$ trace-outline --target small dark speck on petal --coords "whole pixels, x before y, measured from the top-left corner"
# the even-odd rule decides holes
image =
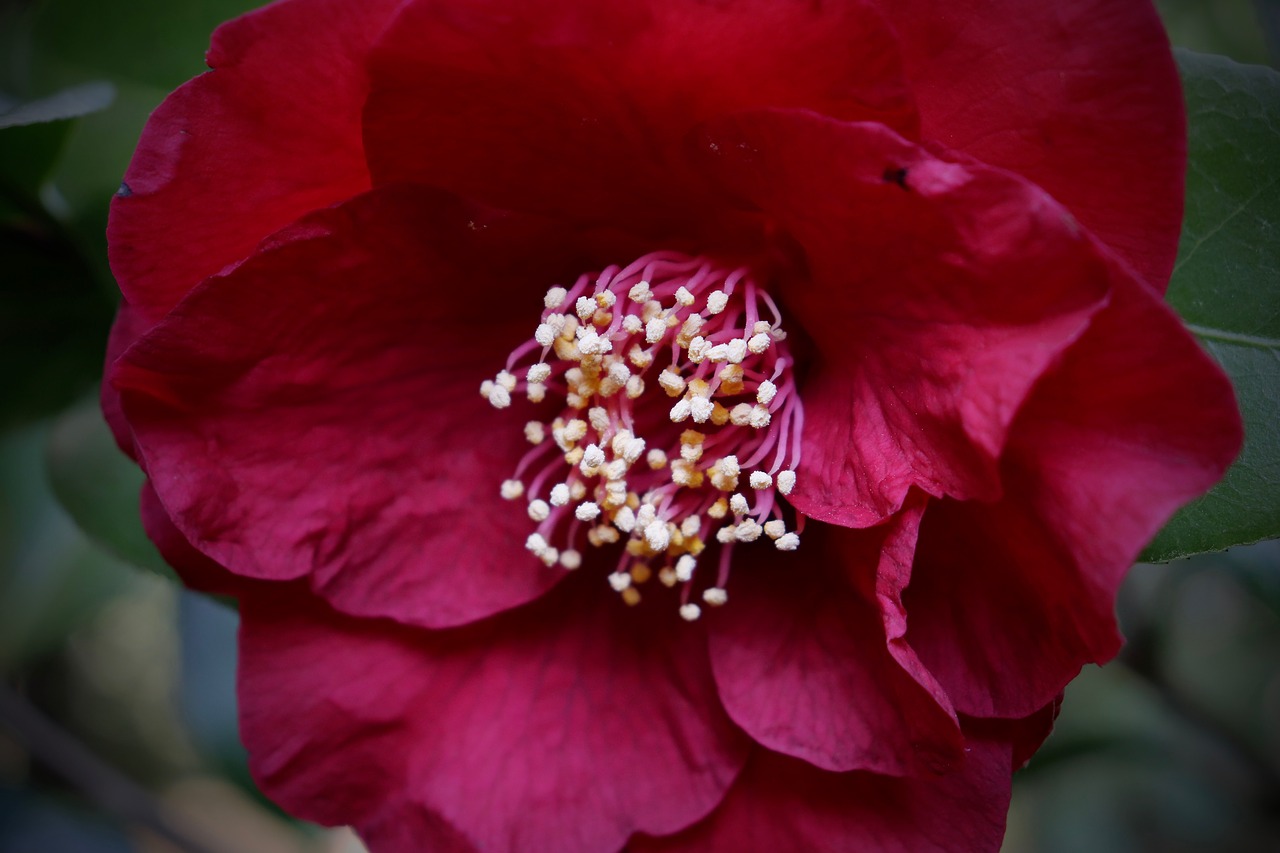
[[[115,195],[119,197],[126,198],[132,196],[133,192],[127,183],[121,182],[120,186],[116,192]]]
[[[885,169],[882,175],[882,179],[887,183],[895,183],[903,189],[909,191],[910,187],[907,183],[907,178],[909,173],[907,167],[894,167],[890,166]]]

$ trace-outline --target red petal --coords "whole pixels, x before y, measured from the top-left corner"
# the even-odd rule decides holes
[[[731,599],[723,611],[709,613],[712,661],[720,693],[730,716],[762,745],[829,770],[865,769],[894,774],[940,772],[960,758],[962,745],[958,723],[945,696],[901,640],[906,625],[897,600],[896,578],[907,575],[920,513],[908,512],[881,528],[861,532],[813,525],[805,531],[800,563],[781,555],[757,557],[748,545],[735,554],[735,568],[729,588]]]
[[[1049,703],[1084,663],[1108,661],[1120,647],[1113,612],[1116,589],[1133,559],[1177,507],[1218,481],[1241,445],[1241,428],[1230,384],[1166,306],[1141,285],[1118,274],[1113,300],[1059,367],[1036,390],[1015,425],[1004,470],[1008,493],[998,505],[931,505],[922,527],[917,562],[907,597],[911,643],[961,711],[978,716],[1022,717]]]
[[[272,798],[300,817],[328,824],[354,823],[375,850],[462,849],[462,838],[482,850],[617,851],[632,832],[672,833],[702,818],[719,802],[745,761],[749,744],[727,719],[715,696],[700,632],[676,619],[672,608],[625,608],[598,575],[578,575],[536,604],[481,624],[450,632],[429,632],[345,618],[325,610],[295,592],[272,600],[251,596],[243,602],[240,690],[242,731],[257,781]],[[410,847],[400,846],[408,826],[422,833]]]
[[[544,568],[521,547],[529,527],[522,508],[499,499],[498,489],[527,447],[515,409],[499,414],[478,395],[479,382],[502,367],[508,349],[527,335],[540,310],[540,293],[559,277],[547,229],[519,219],[490,217],[425,191],[382,190],[308,218],[226,275],[209,279],[121,359],[113,378],[151,481],[178,529],[197,549],[238,575],[275,581],[310,576],[312,586],[345,613],[388,617],[434,627],[463,623],[531,599],[559,580],[564,570]]]
[[[1017,172],[1047,190],[1089,228],[1138,269],[1150,286],[1162,291],[1169,281],[1181,226],[1185,164],[1185,126],[1180,85],[1163,26],[1149,1],[1075,0],[1069,3],[1030,3],[1025,0],[960,0],[940,6],[935,0],[881,0],[878,4],[895,23],[922,118],[924,138],[962,151],[992,165]]]
[[[882,121],[914,133],[915,114],[901,79],[895,40],[869,2],[811,4],[763,0],[728,5],[687,0],[658,0],[606,5],[555,0],[515,4],[502,0],[470,0],[464,3],[412,2],[375,49],[365,139],[375,183],[410,180],[438,186],[505,208],[551,214],[582,223],[607,223],[658,238],[691,239],[725,230],[730,211],[709,194],[705,179],[686,160],[681,141],[698,120],[764,104],[808,108],[841,117]],[[698,249],[712,248],[703,236]]]
[[[1007,745],[970,738],[963,767],[940,779],[899,779],[863,772],[836,774],[820,771],[796,760],[758,749],[719,809],[708,820],[673,838],[635,840],[636,853],[691,851],[714,853],[845,851],[861,853],[993,853],[1000,848],[1010,793],[1009,749]]]
[[[1037,188],[1010,175],[980,165],[951,162],[930,154],[879,125],[842,123],[798,111],[769,110],[740,115],[708,126],[701,144],[707,162],[731,190],[758,206],[801,246],[808,271],[784,289],[785,308],[816,341],[817,373],[803,389],[806,415],[802,467],[793,503],[808,516],[843,525],[871,525],[897,509],[913,485],[935,495],[991,499],[1000,494],[996,462],[1014,415],[1038,377],[1081,332],[1106,298],[1107,271],[1097,248],[1063,208]]]
[[[359,117],[368,85],[362,63],[373,39],[381,30],[398,0],[285,0],[219,27],[206,58],[213,71],[194,79],[172,94],[151,116],[113,206],[108,234],[112,266],[124,294],[148,323],[155,323],[199,281],[248,255],[261,239],[307,212],[361,192],[370,185],[360,137]]]

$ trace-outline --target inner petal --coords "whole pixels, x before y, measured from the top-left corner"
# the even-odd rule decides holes
[[[580,276],[571,287],[551,287],[532,338],[512,352],[503,370],[479,390],[497,410],[511,407],[514,395],[527,397],[540,416],[523,424],[531,448],[499,490],[506,500],[522,503],[533,526],[525,545],[533,558],[571,570],[581,567],[585,548],[615,548],[618,560],[607,581],[629,606],[641,602],[641,587],[653,578],[666,588],[679,588],[680,613],[689,622],[700,618],[701,606],[693,601],[695,587],[704,605],[724,605],[732,551],[737,544],[764,541],[785,552],[797,550],[804,522],[782,500],[795,487],[804,415],[780,310],[749,266],[673,252],[655,252],[631,263]],[[718,550],[714,575],[700,568]]]

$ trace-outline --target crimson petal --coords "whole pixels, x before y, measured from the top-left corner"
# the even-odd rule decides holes
[[[574,576],[536,604],[454,632],[427,632],[341,617],[297,590],[244,599],[240,679],[242,731],[256,779],[266,792],[294,814],[327,824],[354,823],[374,849],[603,851],[619,849],[633,832],[672,833],[702,818],[719,802],[746,760],[749,743],[729,721],[716,699],[701,631],[683,624],[670,609],[620,609],[616,597],[597,575]]]
[[[988,499],[999,496],[998,457],[1016,412],[1038,377],[1083,330],[1107,297],[1107,269],[1097,247],[1062,207],[1039,189],[1008,174],[978,164],[954,162],[932,154],[880,125],[845,123],[794,110],[768,110],[738,115],[703,127],[698,147],[727,189],[748,199],[797,241],[809,271],[783,291],[786,307],[817,344],[815,374],[803,389],[806,413],[802,469],[793,502],[804,514],[839,525],[872,525],[899,508],[913,485],[933,495]]]
[[[1117,269],[1112,303],[1097,317],[1091,329],[1035,391],[1014,427],[1004,468],[1008,490],[1002,502],[988,506],[943,503],[931,506],[922,525],[917,562],[906,598],[910,642],[962,712],[979,716],[1022,717],[1049,703],[1085,662],[1106,662],[1120,648],[1113,610],[1118,585],[1137,554],[1178,506],[1217,482],[1238,451],[1242,433],[1230,383],[1187,333],[1176,316],[1146,288]]]
[[[197,549],[238,575],[282,581],[309,575],[312,586],[345,613],[388,617],[433,627],[460,624],[527,601],[556,583],[565,572],[542,567],[521,548],[529,523],[521,508],[500,500],[497,490],[527,446],[513,415],[496,413],[477,393],[482,377],[491,376],[511,344],[528,334],[543,289],[556,281],[560,262],[548,227],[512,217],[489,216],[421,188],[379,190],[308,218],[267,242],[257,255],[223,276],[210,278],[119,360],[112,375],[152,484],[177,528]]]

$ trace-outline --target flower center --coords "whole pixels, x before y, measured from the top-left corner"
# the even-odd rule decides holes
[[[481,392],[496,409],[508,408],[517,393],[558,413],[551,421],[529,420],[523,430],[532,447],[500,489],[504,499],[524,502],[535,528],[525,547],[542,562],[572,570],[582,565],[581,540],[597,548],[625,541],[617,566],[607,579],[628,605],[641,601],[640,587],[654,577],[665,587],[681,587],[681,615],[690,622],[700,617],[702,608],[691,600],[702,557],[712,539],[720,546],[715,582],[702,581],[702,602],[715,607],[725,603],[731,555],[736,544],[764,541],[785,552],[798,548],[803,516],[789,532],[780,499],[795,487],[803,413],[777,304],[752,278],[751,270],[672,252],[661,252],[578,279],[572,288],[552,287],[544,298],[545,309],[533,337],[510,354],[505,369],[482,384]]]

